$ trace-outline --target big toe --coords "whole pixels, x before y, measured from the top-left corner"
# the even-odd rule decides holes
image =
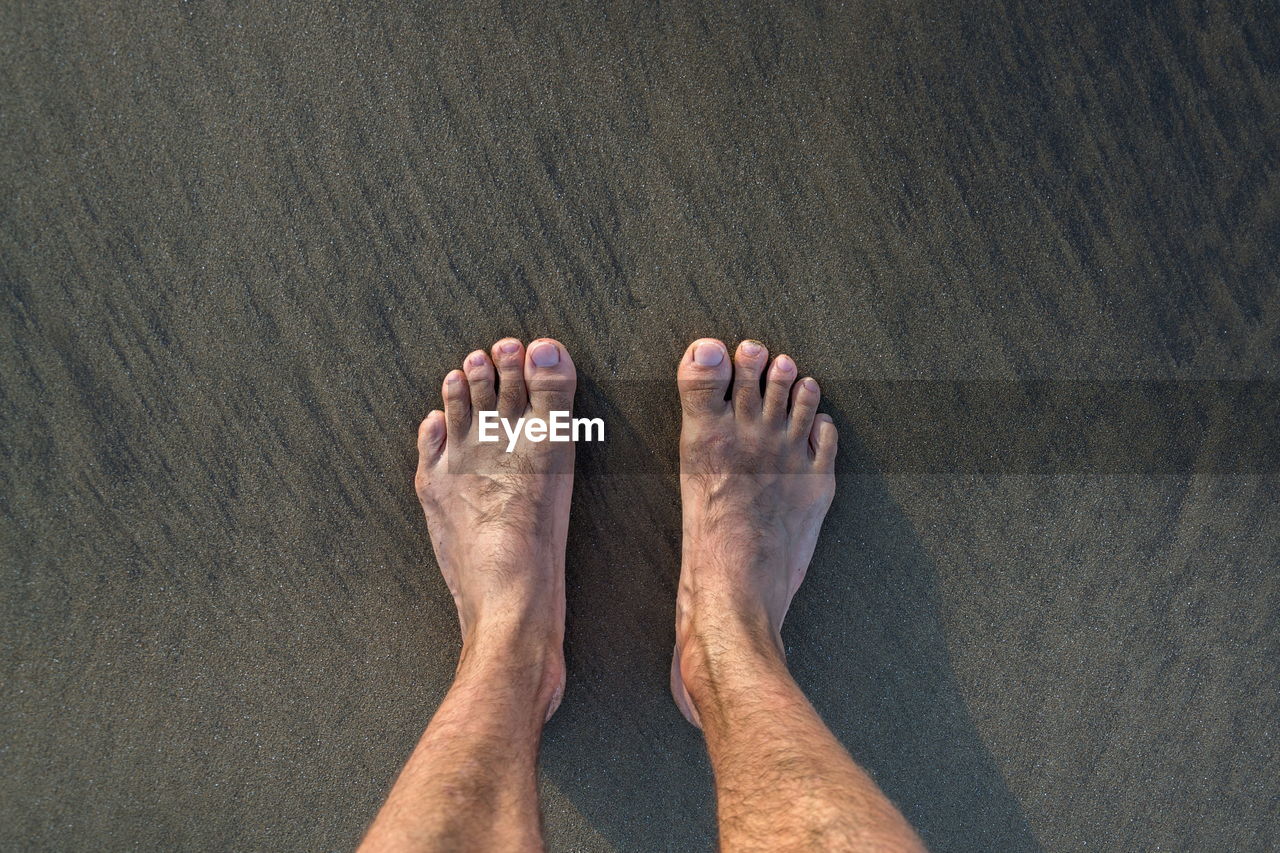
[[[537,338],[529,344],[525,355],[524,377],[528,392],[530,408],[542,418],[555,411],[571,411],[576,384],[576,368],[566,348],[558,341],[548,338]]]
[[[727,394],[733,371],[726,346],[718,339],[702,338],[693,342],[687,349],[678,368],[677,379],[682,408],[687,415],[721,413],[728,407]]]

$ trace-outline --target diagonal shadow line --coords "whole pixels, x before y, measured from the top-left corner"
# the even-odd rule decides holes
[[[1018,801],[1008,787],[973,720],[955,675],[940,616],[935,566],[908,519],[894,501],[883,478],[840,406],[824,399],[823,410],[831,414],[841,434],[837,496],[826,521],[811,571],[797,596],[784,633],[794,676],[831,729],[919,830],[932,850],[1041,851]]]

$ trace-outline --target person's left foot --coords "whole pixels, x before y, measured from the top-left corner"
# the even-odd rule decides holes
[[[731,360],[726,346],[717,339],[698,339],[688,347],[677,374],[682,410],[680,449],[683,529],[682,566],[677,596],[676,646],[669,678],[675,703],[692,724],[702,724],[692,692],[711,693],[711,651],[745,645],[728,639],[749,636],[784,650],[780,633],[787,610],[808,569],[820,529],[835,492],[834,462],[839,436],[830,416],[817,413],[821,390],[813,377],[800,378],[795,362],[784,353],[770,361],[767,349],[759,341],[742,341]]]
[[[552,411],[571,411],[576,381],[575,367],[565,347],[546,337],[531,342],[527,351],[520,341],[509,338],[494,343],[490,354],[478,349],[466,358],[462,369],[449,372],[443,384],[444,411],[431,411],[418,430],[419,463],[415,483],[440,568],[457,606],[465,660],[469,649],[503,642],[541,668],[537,700],[547,704],[547,718],[558,706],[564,687],[563,633],[565,612],[564,563],[574,460],[573,442],[530,442],[523,434],[509,453],[505,435],[497,442],[479,442],[479,412],[492,410],[513,423],[522,416],[549,419]]]

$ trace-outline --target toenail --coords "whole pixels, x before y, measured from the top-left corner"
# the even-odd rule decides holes
[[[543,367],[550,367],[559,363],[559,353],[558,348],[554,344],[546,343],[540,343],[531,348],[530,353],[531,359],[536,366]]]
[[[806,390],[810,392],[818,392],[818,386],[816,381],[811,378],[807,378],[803,381],[803,385]]]
[[[722,362],[724,355],[724,350],[720,345],[708,342],[699,344],[694,348],[693,359],[696,364],[703,366],[716,366]]]
[[[501,351],[509,354],[517,352],[520,346],[519,341],[509,340],[504,342],[499,345],[500,352]]]
[[[763,348],[760,344],[754,341],[748,340],[742,342],[740,346],[742,353],[749,357],[754,357],[760,354]]]
[[[792,373],[795,369],[795,364],[789,356],[785,355],[780,355],[776,361],[776,365],[779,370],[784,373]]]

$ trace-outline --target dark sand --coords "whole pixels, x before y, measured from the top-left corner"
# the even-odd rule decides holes
[[[796,675],[836,732],[938,850],[1272,850],[1278,840],[1280,478],[1265,413],[1280,367],[1280,19],[1264,3],[1154,4],[996,2],[800,4],[785,11],[677,3],[591,10],[515,3],[428,12],[419,3],[18,2],[0,3],[0,214],[3,620],[0,847],[15,850],[345,850],[353,846],[448,685],[459,638],[410,485],[415,422],[436,403],[439,378],[470,350],[504,335],[556,335],[571,348],[583,377],[579,410],[607,418],[610,443],[580,450],[569,558],[568,693],[542,748],[547,835],[557,850],[698,850],[713,844],[713,811],[703,745],[665,693],[679,540],[672,366],[692,336],[757,337],[818,376],[843,434],[839,495],[785,633]],[[1223,399],[1223,379],[1262,380],[1262,407],[1248,416]],[[924,393],[944,415],[876,414],[907,390]],[[1092,402],[1069,404],[1078,379],[1162,381],[1092,385]]]

